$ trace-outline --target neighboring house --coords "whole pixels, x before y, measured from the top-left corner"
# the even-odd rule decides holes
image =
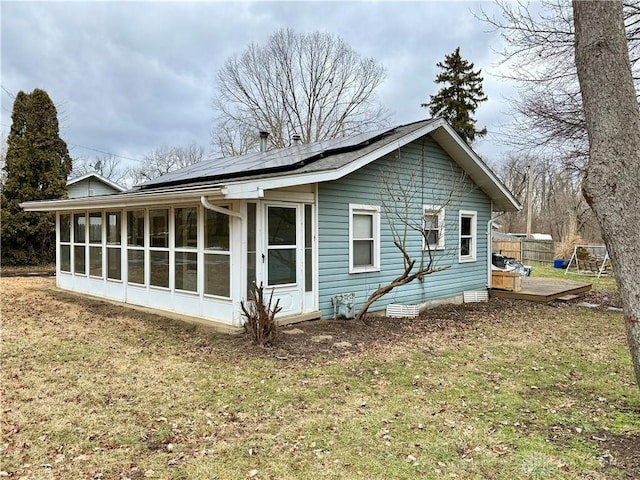
[[[255,283],[263,283],[284,308],[279,316],[292,320],[333,317],[336,304],[354,314],[378,286],[389,282],[403,270],[403,257],[393,244],[383,200],[397,197],[383,189],[385,182],[396,177],[403,186],[414,184],[417,190],[407,198],[413,218],[430,220],[425,242],[420,231],[410,231],[406,243],[408,253],[419,260],[429,242],[439,266],[450,265],[448,269],[396,289],[373,305],[371,311],[381,310],[390,303],[423,304],[440,301],[459,301],[466,290],[485,290],[490,286],[490,222],[492,211],[514,211],[520,208],[518,201],[462,139],[440,118],[312,144],[304,144],[237,157],[204,161],[167,174],[124,193],[107,196],[23,203],[26,211],[55,211],[57,215],[57,285],[62,288],[138,305],[195,316],[235,326],[242,325],[240,304]],[[464,191],[456,203],[439,203],[450,195],[447,188],[465,172]],[[353,293],[353,308],[339,303]]]
[[[71,198],[99,196],[123,192],[127,189],[93,171],[67,181],[68,197]]]

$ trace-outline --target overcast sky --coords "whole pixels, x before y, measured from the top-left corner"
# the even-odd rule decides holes
[[[243,50],[252,42],[261,43],[276,30],[288,26],[301,33],[317,30],[339,35],[362,56],[373,58],[388,69],[386,79],[378,92],[380,100],[392,113],[392,124],[403,124],[429,117],[428,110],[419,106],[440,88],[433,81],[438,71],[435,64],[460,45],[463,57],[483,69],[485,94],[490,98],[477,111],[478,127],[488,127],[489,136],[476,144],[475,149],[485,158],[497,162],[506,150],[498,143],[500,127],[508,122],[506,96],[514,94],[512,87],[492,76],[501,46],[499,35],[472,16],[482,8],[492,10],[493,4],[483,2],[432,1],[412,2],[141,2],[1,2],[2,133],[5,138],[10,127],[13,96],[19,91],[31,92],[35,88],[45,89],[59,109],[62,137],[67,143],[73,158],[94,156],[106,151],[135,161],[161,145],[180,146],[196,142],[210,150],[210,132],[213,127],[213,78],[226,58]]]

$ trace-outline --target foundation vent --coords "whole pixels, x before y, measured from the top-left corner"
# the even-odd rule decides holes
[[[465,291],[463,295],[464,295],[464,303],[487,302],[488,300],[488,290],[480,290],[478,291]]]
[[[386,316],[392,318],[415,318],[419,315],[420,309],[418,305],[409,305],[395,304],[391,304],[386,307]]]

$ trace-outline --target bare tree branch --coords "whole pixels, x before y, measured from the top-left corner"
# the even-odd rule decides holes
[[[271,147],[278,148],[288,146],[294,133],[299,134],[303,143],[314,142],[360,132],[388,125],[388,114],[376,100],[375,91],[385,78],[385,70],[370,58],[362,58],[343,39],[321,32],[302,34],[289,29],[282,29],[273,34],[264,45],[251,44],[245,51],[228,59],[218,72],[215,83],[217,91],[213,104],[217,119],[212,138],[212,145],[225,156],[233,152],[245,152],[255,146],[254,136],[260,129],[270,132]],[[233,136],[228,133],[234,130],[239,132]]]

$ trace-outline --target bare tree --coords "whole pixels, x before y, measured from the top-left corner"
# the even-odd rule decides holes
[[[499,15],[490,15],[481,10],[478,17],[500,32],[506,46],[502,52],[498,76],[517,82],[519,93],[518,98],[510,98],[514,120],[505,137],[505,142],[517,149],[530,152],[559,161],[572,168],[583,170],[588,154],[588,141],[574,56],[574,29],[573,14],[569,3],[563,0],[545,0],[530,3],[521,0],[516,2],[508,1],[497,1]],[[630,0],[625,3],[624,13],[627,37],[636,79],[640,79],[640,9],[637,0]]]
[[[251,122],[247,120],[247,123],[229,120],[219,122],[211,133],[211,145],[218,153],[224,157],[240,156],[255,150],[259,142],[259,131],[248,126]]]
[[[271,133],[270,140],[272,148],[288,146],[294,133],[300,135],[303,143],[344,136],[386,125],[388,116],[384,109],[376,100],[375,91],[385,78],[385,70],[371,58],[362,58],[343,39],[326,33],[316,32],[305,34],[288,29],[282,29],[271,35],[264,45],[251,44],[245,51],[228,59],[217,74],[216,83],[217,93],[212,103],[217,117],[212,142],[221,153],[242,151],[253,143],[246,132],[265,130]],[[240,131],[241,138],[230,138],[227,132]]]
[[[73,159],[73,169],[68,178],[76,178],[89,173],[94,172],[116,183],[123,185],[127,184],[129,172],[128,168],[124,166],[119,158],[111,154],[100,155],[102,156],[88,157],[81,157]]]
[[[425,191],[425,183],[414,175],[407,176],[383,170],[380,175],[381,182],[380,195],[381,214],[386,221],[393,244],[401,253],[403,260],[403,271],[389,283],[381,286],[371,293],[356,315],[356,320],[364,320],[369,309],[375,302],[396,288],[417,280],[421,281],[428,275],[448,269],[451,265],[447,261],[457,254],[459,246],[442,248],[446,227],[446,213],[449,208],[456,209],[465,193],[474,189],[473,184],[464,173],[456,173],[452,168],[452,172],[425,171],[424,177],[430,179],[430,183],[439,187]],[[417,235],[423,240],[419,255],[412,255],[411,243],[416,244],[411,239]]]
[[[640,387],[640,283],[638,275],[640,268],[640,197],[638,193],[640,165],[640,111],[634,86],[623,14],[623,4],[619,1],[605,2],[573,0],[575,30],[575,59],[581,89],[589,141],[589,157],[583,189],[585,198],[595,213],[602,230],[622,299],[626,331],[637,383]]]
[[[594,228],[594,215],[581,194],[581,178],[570,168],[551,159],[525,154],[518,155],[512,152],[503,162],[494,169],[510,191],[524,203],[527,198],[527,188],[529,172],[529,165],[533,165],[533,190],[530,198],[532,205],[532,224],[535,232],[552,234],[553,238],[560,241],[578,235],[586,241],[601,241],[599,228]],[[520,233],[525,231],[527,208],[521,211],[504,213],[499,220],[505,233]]]
[[[183,167],[197,163],[203,160],[205,156],[205,148],[193,143],[186,147],[176,147],[162,146],[145,156],[142,164],[130,170],[130,175],[136,185],[143,182],[160,176]]]

